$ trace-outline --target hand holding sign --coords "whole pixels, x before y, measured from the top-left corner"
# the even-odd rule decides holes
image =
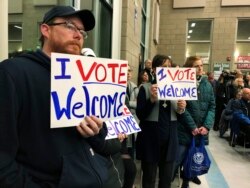
[[[152,84],[150,90],[151,94],[150,99],[152,103],[157,101],[158,99],[158,91],[157,93],[158,89],[158,85],[157,84],[153,84],[153,86]]]
[[[177,103],[177,112],[180,113],[184,112],[184,111],[186,107],[186,101],[184,100],[178,100]]]
[[[93,136],[99,133],[99,132],[103,125],[103,121],[100,119],[94,116],[89,116],[91,117],[85,117],[80,124],[76,127],[79,133],[84,137],[88,137]]]

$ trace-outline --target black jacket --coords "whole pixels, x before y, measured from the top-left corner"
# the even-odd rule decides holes
[[[51,188],[58,187],[79,187],[83,188],[88,187],[102,187],[107,177],[107,160],[94,152],[90,145],[101,147],[107,132],[107,129],[102,129],[99,135],[86,139],[80,136],[75,127],[52,129],[50,127],[50,58],[40,51],[3,61],[0,65],[0,187],[14,187],[19,188],[23,187],[28,188],[47,187]]]
[[[109,162],[108,165],[108,181],[104,184],[104,188],[119,188],[123,187],[124,179],[124,166],[123,161],[121,155],[121,143],[116,137],[115,139],[105,140],[105,143],[103,148],[99,147],[96,151],[101,154],[107,158]]]

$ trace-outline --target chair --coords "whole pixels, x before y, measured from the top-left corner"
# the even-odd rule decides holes
[[[250,140],[248,139],[250,135],[247,134],[244,130],[240,130],[240,133],[243,137],[243,143],[244,151],[243,149],[244,153],[245,155],[246,153],[246,145],[250,143]]]
[[[241,136],[243,136],[243,146],[244,150],[243,151],[245,155],[246,151],[246,145],[249,144],[250,144],[250,140],[248,139],[250,135],[248,135],[245,131],[240,129],[239,133],[237,134],[236,135],[233,131],[232,136],[230,141],[230,145],[233,147],[235,147],[237,144],[237,138]]]

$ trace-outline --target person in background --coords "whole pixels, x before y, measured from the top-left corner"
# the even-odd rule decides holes
[[[230,99],[229,100],[235,97],[237,91],[243,89],[244,87],[244,82],[243,78],[239,77],[237,78],[236,78],[231,82],[233,83],[229,86],[228,90],[229,90]]]
[[[102,147],[98,147],[96,150],[96,151],[107,158],[109,162],[108,163],[108,179],[105,183],[103,187],[104,188],[111,188],[109,187],[116,188],[123,188],[124,184],[124,170],[125,172],[124,164],[123,160],[121,156],[121,151],[122,147],[121,143],[126,139],[126,135],[121,133],[120,132],[117,139],[111,139],[105,140],[105,141]]]
[[[135,150],[135,141],[136,135],[134,134],[130,134],[132,135],[128,135],[126,139],[122,142],[122,156],[124,163],[125,169],[124,184],[124,188],[132,188],[135,180],[137,170],[136,167],[134,160]],[[138,88],[136,84],[135,83],[131,81],[132,77],[132,71],[133,71],[130,65],[128,65],[127,81],[127,85],[125,103],[128,108],[135,119],[138,123],[138,119],[135,112],[136,107],[137,103]]]
[[[215,98],[216,96],[216,90],[217,82],[214,78],[214,73],[212,72],[207,72],[208,80],[212,86],[214,93]]]
[[[178,116],[178,128],[179,148],[179,152],[178,159],[176,165],[176,169],[181,166],[188,153],[188,151],[193,135],[196,139],[196,145],[197,143],[197,138],[204,135],[205,144],[208,145],[208,135],[209,131],[212,127],[214,122],[215,112],[215,100],[214,96],[213,89],[206,76],[203,75],[203,63],[200,57],[195,56],[191,56],[187,58],[185,63],[183,67],[189,67],[196,68],[197,90],[198,100],[191,100],[187,101],[186,109],[185,112]],[[183,173],[183,182],[181,188],[188,188],[190,180],[186,178]],[[192,181],[197,184],[201,184],[200,180],[196,176]]]
[[[245,138],[248,142],[250,139],[250,89],[248,88],[243,88],[242,91],[242,95],[241,99],[235,100],[234,100],[232,104],[233,118],[230,125],[231,125],[231,134],[230,132],[231,139],[231,143],[233,147],[239,142],[241,138],[240,137],[240,131],[245,134]],[[243,137],[242,141],[244,139]]]
[[[140,121],[139,125],[142,131],[138,133],[136,141],[136,159],[141,160],[142,176],[142,188],[155,188],[157,170],[159,167],[159,179],[158,188],[171,188],[171,181],[174,170],[174,166],[177,155],[178,148],[177,127],[177,113],[183,113],[185,109],[186,103],[185,101],[171,101],[167,100],[163,101],[158,100],[156,78],[154,78],[154,82],[149,82],[144,84],[140,87],[137,99],[137,104],[136,113]],[[163,55],[157,55],[153,58],[152,67],[154,72],[156,71],[156,67],[169,67],[170,63],[170,57]]]
[[[102,187],[105,183],[107,179],[107,160],[93,150],[103,144],[107,133],[107,129],[102,120],[94,116],[86,116],[74,127],[50,129],[50,75],[51,53],[53,52],[80,55],[88,31],[92,30],[95,25],[95,19],[91,11],[87,10],[76,11],[73,7],[67,6],[55,6],[46,13],[40,26],[41,38],[40,38],[42,49],[27,54],[23,54],[18,57],[5,60],[0,64],[0,90],[5,92],[0,92],[0,187],[8,188],[17,187],[33,188],[46,187],[54,188],[61,187]]]
[[[137,122],[138,124],[139,122],[139,121],[136,114],[137,98],[139,90],[138,89],[137,85],[133,82],[132,81],[132,73],[133,71],[129,64],[128,66],[127,81],[126,95],[125,102],[126,105]],[[127,140],[127,145],[129,152],[130,156],[134,159],[135,148],[134,144],[135,140],[135,135],[133,134],[131,135],[129,135]]]
[[[249,88],[250,88],[250,74],[246,74],[244,78],[244,87]]]
[[[230,127],[230,123],[233,117],[233,115],[232,104],[233,104],[235,100],[241,99],[242,95],[242,89],[238,89],[235,93],[235,95],[234,97],[230,99],[225,108],[222,112],[219,124],[219,133],[220,137],[223,137],[224,133],[228,130],[228,127]],[[229,142],[230,146],[231,144],[231,138]],[[232,137],[232,136],[233,135],[229,136]]]
[[[173,62],[171,67],[175,68],[179,68],[180,66],[174,63]]]
[[[124,133],[119,133],[117,139],[109,139],[104,141],[103,144],[98,147],[95,148],[95,151],[102,155],[106,157],[108,161],[107,165],[108,171],[108,179],[105,183],[103,187],[104,188],[111,188],[109,187],[116,188],[123,188],[124,182],[124,172],[125,170],[124,165],[125,167],[123,160],[121,156],[122,146],[121,142],[122,143],[127,137]],[[92,57],[96,57],[96,55],[94,51],[90,48],[83,48],[81,52],[83,56]]]
[[[232,79],[235,79],[230,75],[230,71],[228,70],[223,70],[219,77],[217,81],[216,92],[216,108],[215,119],[214,123],[213,130],[218,131],[219,129],[219,123],[221,116],[222,112],[227,104],[229,99],[230,99],[230,89],[229,89],[232,82]]]
[[[149,82],[152,82],[154,78],[154,73],[152,69],[152,61],[150,59],[146,59],[148,60],[145,60],[144,65],[144,70],[148,73],[149,77]]]
[[[243,80],[243,76],[244,77],[242,72],[240,71],[242,70],[237,69],[232,73],[235,74],[235,79],[238,78],[242,78]]]
[[[146,70],[144,70],[140,72],[139,75],[138,87],[139,87],[143,84],[149,82],[149,76]]]
[[[133,144],[134,135],[128,135],[121,133],[118,135],[118,139],[105,140],[104,145],[97,148],[96,147],[96,151],[101,154],[108,158],[109,163],[108,164],[108,181],[105,183],[104,188],[110,188],[108,187],[119,188],[131,188],[133,187],[137,171],[136,166],[131,156],[134,151],[134,142]],[[134,102],[138,93],[136,85],[130,81],[132,77],[132,70],[128,64],[128,82],[127,95],[131,96],[131,103],[130,101],[130,97],[126,96],[126,101],[127,106],[131,106],[131,111],[135,111],[135,106]],[[96,56],[93,50],[89,48],[82,48],[82,55],[90,57],[96,57]],[[134,112],[134,116],[136,116],[135,114]]]

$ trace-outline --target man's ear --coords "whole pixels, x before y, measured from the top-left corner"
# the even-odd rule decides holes
[[[50,27],[46,24],[41,24],[40,27],[41,34],[45,37],[43,38],[48,38],[49,37]]]

